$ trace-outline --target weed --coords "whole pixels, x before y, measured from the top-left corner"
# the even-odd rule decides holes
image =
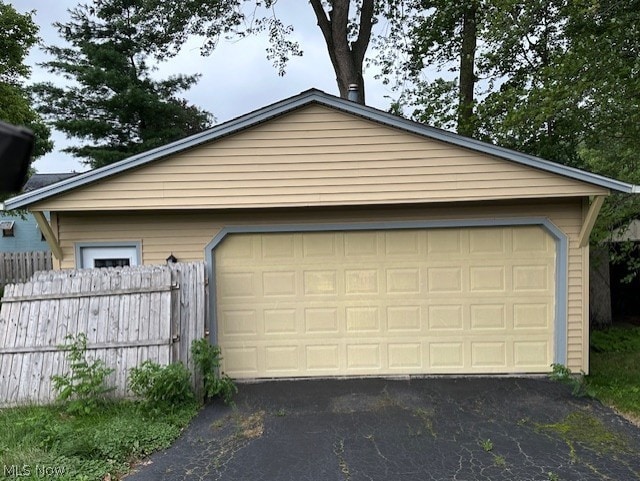
[[[499,455],[495,455],[497,456],[494,456],[494,463],[497,467],[504,468],[506,467],[506,461],[504,457]]]
[[[428,410],[419,408],[414,411],[415,415],[419,417],[422,422],[424,426],[429,432],[433,438],[437,438],[436,433],[433,425],[433,421],[434,413],[432,410]]]
[[[548,472],[547,474],[548,478],[549,481],[559,481],[559,476],[556,474],[552,472]]]
[[[139,367],[130,369],[129,384],[131,391],[142,399],[142,405],[145,410],[156,411],[166,411],[193,401],[194,397],[190,382],[190,373],[181,362],[162,366],[148,359]]]
[[[105,386],[106,378],[113,372],[112,368],[107,368],[102,360],[95,360],[90,363],[86,358],[87,338],[84,333],[80,333],[76,336],[68,335],[64,338],[69,342],[57,347],[65,352],[70,365],[70,372],[62,375],[55,375],[51,377],[54,389],[58,392],[58,400],[65,404],[67,412],[71,414],[88,414],[95,410],[105,400],[106,394],[115,388]]]
[[[195,363],[203,377],[205,396],[209,398],[220,396],[226,404],[232,404],[233,395],[237,392],[237,388],[230,377],[225,374],[218,376],[221,358],[221,349],[217,346],[212,345],[204,338],[192,341],[191,351]]]
[[[480,440],[479,443],[482,448],[485,452],[491,452],[493,449],[494,448],[493,443],[490,439],[486,439],[484,440]]]
[[[285,409],[283,408],[281,408],[274,414],[278,417],[283,417],[287,414]]]
[[[579,397],[594,397],[595,393],[593,389],[591,389],[586,381],[583,371],[580,375],[574,375],[569,368],[561,364],[554,363],[551,366],[553,370],[549,377],[551,380],[558,381],[571,387],[573,395]]]

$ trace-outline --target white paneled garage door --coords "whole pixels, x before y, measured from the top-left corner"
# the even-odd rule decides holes
[[[452,373],[505,373],[546,372],[553,361],[553,323],[555,308],[555,242],[541,226],[292,233],[230,234],[215,250],[217,335],[223,351],[223,371],[235,378]]]

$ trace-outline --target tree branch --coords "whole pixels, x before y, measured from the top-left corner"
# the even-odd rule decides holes
[[[326,41],[327,45],[332,44],[331,33],[331,26],[320,0],[309,0],[312,6],[317,19],[317,23]]]
[[[372,31],[374,10],[374,0],[363,0],[361,11],[358,37],[352,44],[352,48],[354,59],[354,63],[357,65],[362,65],[369,44]]]

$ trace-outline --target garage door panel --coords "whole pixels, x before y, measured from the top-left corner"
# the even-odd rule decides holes
[[[462,292],[463,281],[463,271],[462,267],[452,266],[446,267],[433,267],[428,269],[428,282],[427,293],[458,293]]]
[[[458,372],[465,368],[464,343],[457,341],[452,341],[448,342],[433,342],[429,344],[429,362],[428,366],[433,370],[445,370],[448,372]]]
[[[422,317],[421,312],[422,308],[418,305],[402,305],[400,306],[388,306],[386,309],[387,331],[390,333],[402,333],[420,331],[422,325],[421,322]]]
[[[344,254],[345,258],[377,257],[379,253],[379,233],[375,232],[353,232],[348,235],[343,235],[342,237],[344,245]]]
[[[381,326],[380,309],[377,307],[346,307],[345,309],[346,331],[350,333],[362,333],[381,332]]]
[[[262,259],[267,260],[271,259],[286,260],[293,260],[295,257],[294,238],[294,234],[276,234],[278,235],[265,236],[261,236],[261,249]]]
[[[320,307],[316,308],[304,308],[304,334],[331,333],[339,333],[339,312],[338,308],[332,307]]]
[[[387,347],[388,363],[389,369],[412,371],[421,371],[424,365],[423,360],[423,345],[419,342],[395,342],[389,341]]]
[[[514,365],[524,368],[533,368],[544,369],[548,368],[547,362],[551,354],[551,346],[549,342],[545,340],[540,340],[536,341],[514,341]]]
[[[470,267],[470,283],[469,290],[472,292],[498,292],[502,293],[506,291],[505,266],[503,265],[500,266],[493,265],[489,266],[478,266]]]
[[[334,374],[338,373],[340,368],[340,350],[338,344],[322,344],[318,345],[309,345],[305,346],[305,370],[312,373],[313,371]]]
[[[298,331],[297,326],[297,309],[293,308],[290,309],[266,308],[264,310],[264,333],[267,335],[287,335],[294,334]]]
[[[294,271],[271,271],[267,272],[263,272],[262,275],[263,295],[266,297],[296,297],[298,294],[298,290],[297,273]]]
[[[507,368],[507,347],[505,341],[471,341],[471,367],[478,369],[487,367],[494,368]]]
[[[541,227],[516,227],[383,231],[229,235],[215,251],[218,340],[224,351],[223,370],[236,378],[438,373],[547,372],[553,358],[553,328],[555,312],[555,242]]]
[[[408,258],[413,259],[421,253],[421,247],[424,243],[425,236],[425,232],[408,230],[409,231],[392,231],[384,233],[385,251],[385,255],[394,258]]]
[[[541,229],[537,227],[522,227],[513,231],[513,252],[520,253],[552,253],[554,248],[553,240]]]
[[[504,303],[498,304],[474,304],[470,305],[470,328],[475,331],[487,329],[495,330],[496,329],[504,329],[507,327],[506,314],[506,307]]]
[[[534,303],[530,302],[524,303],[516,303],[513,307],[513,319],[514,329],[549,329],[552,323],[553,307],[550,299],[546,299],[546,302],[540,302]]]
[[[552,274],[548,265],[519,265],[517,266],[513,266],[513,290],[516,292],[543,291],[547,291],[552,280]]]
[[[324,270],[320,271],[316,270],[309,270],[303,272],[304,286],[304,294],[308,296],[335,296],[338,292],[338,275],[336,270]]]
[[[443,229],[439,230],[436,230],[426,233],[427,247],[427,254],[444,254],[451,255],[456,254],[461,255],[463,252],[463,242],[461,238],[463,234],[460,230],[454,229]]]
[[[362,294],[371,294],[380,295],[379,269],[367,269],[358,268],[354,269],[345,269],[345,295]]]
[[[428,308],[428,327],[429,331],[448,330],[461,330],[464,328],[463,321],[463,307],[460,305],[430,305]]]
[[[505,236],[509,233],[503,229],[487,228],[478,228],[470,231],[467,231],[469,236],[469,253],[473,255],[477,255],[504,254],[506,250]]]

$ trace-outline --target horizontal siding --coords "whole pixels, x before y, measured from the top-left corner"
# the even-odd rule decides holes
[[[584,196],[608,193],[605,189],[444,143],[424,138],[321,106],[310,106],[239,133],[73,191],[39,204],[37,209],[60,210],[193,209],[318,206],[494,200],[518,198]]]
[[[317,223],[447,219],[540,216],[547,217],[569,236],[568,283],[568,365],[573,371],[585,370],[583,346],[588,325],[584,281],[585,249],[580,248],[577,241],[582,222],[581,199],[568,199],[564,201],[546,201],[485,203],[471,206],[453,205],[434,205],[427,207],[348,209],[318,209],[262,211],[258,214],[244,211],[223,213],[219,211],[155,212],[151,215],[143,212],[105,212],[98,215],[78,212],[60,212],[54,218],[64,256],[61,267],[75,268],[75,242],[124,241],[141,241],[144,264],[164,263],[171,252],[182,262],[203,260],[205,247],[223,226],[230,225],[281,224],[313,222]]]

